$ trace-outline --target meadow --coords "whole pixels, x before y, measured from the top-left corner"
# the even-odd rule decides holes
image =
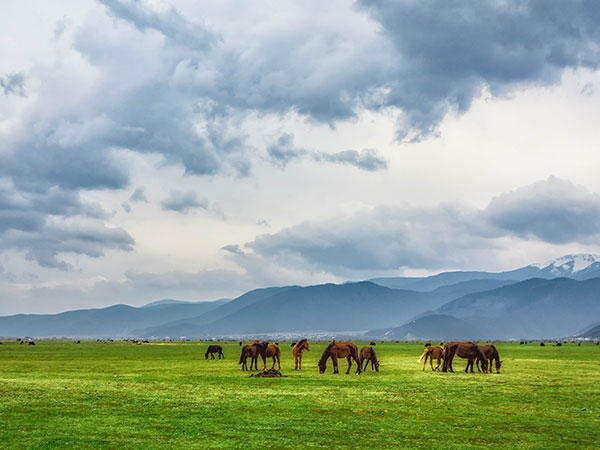
[[[457,357],[454,364],[456,373],[433,373],[417,361],[423,349],[423,343],[378,343],[375,348],[381,363],[380,371],[346,375],[346,361],[340,361],[340,374],[333,375],[330,360],[325,374],[319,375],[316,364],[327,342],[311,342],[311,351],[304,353],[302,372],[295,371],[289,343],[281,343],[283,378],[251,378],[238,364],[240,349],[238,343],[222,343],[226,360],[204,360],[205,342],[154,343],[146,344],[57,341],[38,341],[36,347],[5,341],[0,346],[0,447],[4,449],[53,448],[169,449],[176,448],[488,448],[598,448],[600,439],[600,346],[568,344],[561,347],[511,344],[496,344],[503,362],[501,374],[464,374],[465,361]]]

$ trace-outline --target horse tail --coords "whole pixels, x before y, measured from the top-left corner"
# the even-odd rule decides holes
[[[419,362],[421,362],[425,356],[426,356],[429,351],[429,348],[426,348],[421,356],[418,361]]]

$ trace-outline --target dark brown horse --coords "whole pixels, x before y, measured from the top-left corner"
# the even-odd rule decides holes
[[[224,358],[222,346],[218,345],[209,345],[207,350],[205,354],[205,359],[208,359],[210,353],[210,355],[211,359],[215,359],[214,354],[214,353],[218,353],[218,359]]]
[[[250,345],[246,345],[242,347],[240,359],[238,364],[242,364],[242,371],[248,371],[247,360],[249,357],[251,361],[250,370],[254,369],[258,370],[257,366],[258,356],[263,357],[263,362],[265,362],[265,357],[263,356],[266,351],[267,343],[265,342],[261,343],[257,341]]]
[[[310,351],[308,340],[305,338],[294,344],[292,349],[292,353],[295,358],[295,370],[301,370],[302,354],[304,350]]]
[[[419,360],[419,362],[425,358],[423,368],[423,372],[425,369],[426,363],[429,357],[430,364],[432,371],[439,370],[441,363],[444,358],[445,352],[443,348],[438,346],[430,346],[432,345],[426,347],[424,351]],[[437,359],[437,366],[434,368],[432,363],[433,359]]]
[[[489,372],[492,372],[491,364],[492,359],[495,362],[496,372],[500,373],[501,364],[502,362],[499,357],[499,354],[497,350],[494,345],[484,345],[479,347],[487,358],[489,362]],[[479,364],[479,359],[476,364],[479,371],[481,371]]]
[[[334,339],[324,351],[318,365],[319,369],[319,373],[323,374],[325,372],[327,359],[331,357],[335,374],[339,373],[338,366],[338,358],[347,358],[348,364],[348,369],[346,374],[349,374],[352,363],[352,358],[357,364],[357,368],[356,373],[360,375],[361,369],[358,357],[358,349],[356,345],[348,342],[342,343],[337,343]]]
[[[451,342],[444,347],[445,355],[442,371],[447,373],[448,369],[452,372],[454,372],[452,366],[452,361],[455,355],[468,360],[465,370],[466,373],[470,369],[471,373],[474,373],[473,366],[474,362],[476,359],[481,362],[481,366],[484,372],[487,372],[488,368],[488,360],[477,344],[470,342]]]
[[[370,361],[371,365],[371,369],[379,373],[379,362],[376,355],[375,350],[371,347],[365,346],[361,348],[359,356],[359,365],[362,371],[366,370]],[[364,367],[362,366],[364,362]]]

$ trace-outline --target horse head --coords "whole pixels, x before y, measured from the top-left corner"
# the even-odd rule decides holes
[[[496,372],[499,373],[500,373],[500,369],[503,361],[498,358],[500,357],[496,357],[495,364],[496,362]],[[490,370],[491,372],[491,367]]]
[[[321,374],[325,373],[326,369],[326,357],[322,357],[320,361],[318,362],[319,372]]]
[[[480,361],[483,373],[488,373],[488,360],[487,358],[481,349],[475,344],[473,344],[476,350],[478,360]]]

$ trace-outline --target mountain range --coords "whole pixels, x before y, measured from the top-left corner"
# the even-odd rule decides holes
[[[600,321],[600,255],[568,255],[544,264],[532,264],[520,269],[498,273],[477,271],[465,272],[446,272],[428,277],[376,278],[366,281],[308,286],[269,287],[250,291],[232,300],[226,299],[210,302],[187,302],[169,299],[150,303],[142,307],[116,305],[106,308],[70,311],[51,315],[22,314],[0,318],[0,336],[108,338],[140,337],[169,338],[187,337],[192,338],[237,337],[274,334],[286,336],[365,333],[365,337],[392,339],[527,339],[571,336],[593,332],[592,324]]]

